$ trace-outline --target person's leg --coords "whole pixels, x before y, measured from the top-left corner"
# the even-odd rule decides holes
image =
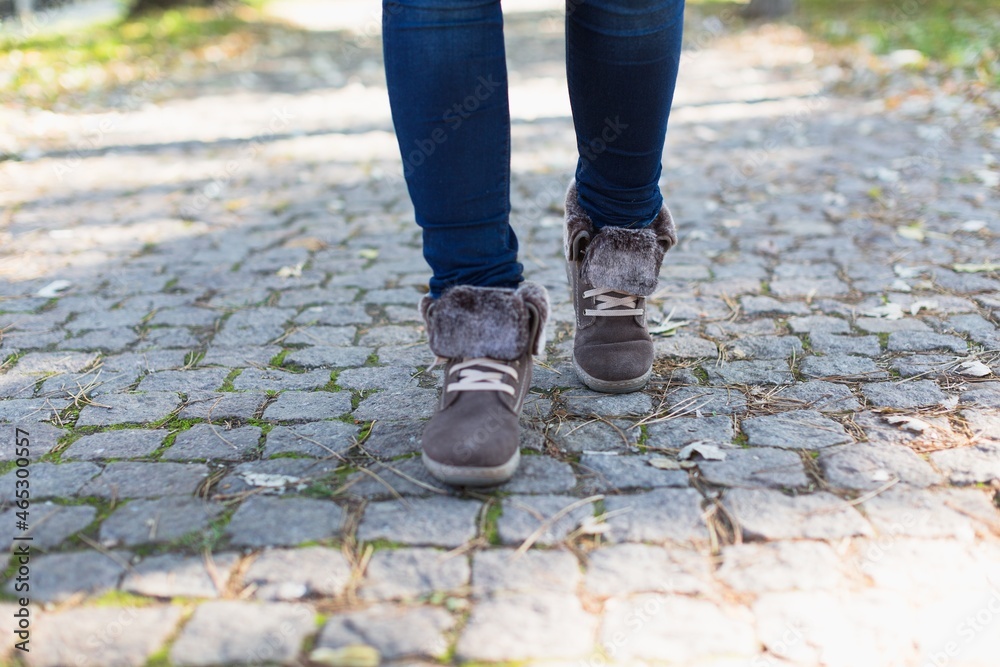
[[[567,0],[566,35],[567,79],[580,156],[576,172],[578,201],[597,229],[607,226],[646,227],[654,220],[662,208],[662,196],[658,186],[665,135],[680,59],[684,0]]]
[[[383,50],[392,117],[403,161],[404,174],[418,223],[423,231],[424,256],[432,270],[431,297],[438,298],[446,287],[459,285],[515,287],[522,281],[522,265],[517,262],[518,241],[509,224],[510,125],[502,14],[499,0],[383,0]]]
[[[578,376],[591,389],[608,392],[638,391],[648,383],[655,355],[653,343],[646,324],[646,297],[655,291],[664,253],[677,242],[673,222],[659,189],[662,152],[679,61],[684,0],[567,0],[567,70],[571,103],[580,154],[575,177],[567,193],[564,244],[576,318],[573,359]]]
[[[509,224],[510,123],[500,0],[383,0],[383,40],[388,91],[408,189],[423,236],[424,255],[433,272],[429,293],[419,301],[430,348],[438,358],[446,360],[440,401],[421,437],[422,461],[433,476],[447,483],[461,485],[494,485],[513,476],[519,461],[519,418],[532,376],[532,356],[544,350],[544,329],[549,310],[546,288],[522,279],[522,266],[517,261],[518,242]]]

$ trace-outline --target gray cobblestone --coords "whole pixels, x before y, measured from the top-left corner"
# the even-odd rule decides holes
[[[82,552],[65,552],[42,555],[33,560],[31,570],[32,583],[31,588],[31,600],[38,602],[61,602],[78,593],[82,593],[88,596],[96,596],[116,587],[128,565],[131,554],[123,551],[110,551],[104,554],[93,550]],[[8,594],[15,594],[15,579],[6,581],[4,589]]]
[[[149,463],[143,462],[112,462],[106,466],[100,474],[85,484],[76,493],[81,496],[98,496],[104,498],[147,498],[172,495],[184,495],[193,494],[198,486],[208,474],[208,469],[204,464],[164,462]]]
[[[179,606],[157,605],[144,607],[84,607],[64,610],[54,614],[42,614],[36,621],[31,649],[31,666],[36,667],[59,667],[72,664],[97,664],[136,667],[143,666],[169,637],[179,622],[183,612]],[[120,632],[126,626],[129,632]]]
[[[59,438],[65,434],[63,430],[47,423],[33,423],[29,425],[21,424],[16,426],[28,431],[29,446],[26,458],[30,461],[35,461],[51,451],[57,444]],[[14,461],[24,455],[23,451],[19,452],[13,433],[11,437],[0,440],[0,461]]]
[[[234,495],[249,491],[259,492],[263,489],[279,493],[290,490],[302,490],[311,484],[322,482],[336,473],[339,465],[337,461],[290,458],[279,458],[268,460],[263,460],[240,463],[235,467],[212,488],[217,493],[225,495]]]
[[[216,598],[221,596],[239,560],[239,555],[234,553],[214,553],[211,558],[214,575],[208,570],[204,559],[200,556],[187,557],[173,554],[165,554],[148,557],[134,565],[134,569],[127,574],[121,584],[121,590],[147,596],[164,598],[183,597]]]
[[[880,534],[925,538],[949,538],[971,543],[979,532],[986,534],[1000,529],[1000,517],[988,496],[976,490],[947,489],[938,491],[903,488],[897,486],[864,502],[862,508]]]
[[[338,455],[346,453],[355,443],[358,430],[357,426],[334,420],[326,420],[288,426],[284,425],[277,425],[267,433],[264,451],[265,458],[285,453],[293,453],[320,458],[339,458]]]
[[[100,541],[104,546],[133,545],[171,542],[189,533],[206,529],[210,521],[221,513],[223,508],[219,504],[194,498],[169,496],[153,500],[134,500],[117,508],[100,526]]]
[[[157,372],[144,376],[136,389],[143,392],[176,392],[211,391],[216,390],[221,386],[229,371],[224,368],[203,368],[183,371],[166,370]]]
[[[881,354],[881,346],[877,336],[853,336],[814,331],[809,334],[809,339],[812,349],[816,353],[826,355],[836,355],[845,354],[869,357],[875,357]]]
[[[797,453],[768,447],[754,447],[746,449],[733,448],[724,450],[727,457],[722,461],[698,461],[697,465],[703,479],[712,484],[731,487],[762,488],[760,487],[780,488],[807,487],[810,482],[804,471],[802,460]]]
[[[173,443],[163,454],[162,458],[166,460],[184,460],[203,459],[229,461],[243,460],[255,452],[260,437],[261,429],[255,426],[243,426],[230,429],[212,424],[195,424],[189,429],[178,433]]]
[[[605,498],[605,510],[611,517],[606,521],[611,527],[608,533],[609,539],[616,542],[635,542],[674,543],[685,545],[699,545],[707,540],[708,532],[702,516],[701,495],[693,489],[661,489],[627,496],[616,496]]]
[[[887,348],[890,352],[922,352],[940,350],[946,350],[965,355],[969,348],[963,339],[953,336],[915,331],[913,332],[897,332],[889,334]]]
[[[873,536],[872,528],[858,512],[844,501],[830,493],[822,492],[791,497],[778,491],[755,489],[733,489],[727,493],[723,501],[740,525],[745,538],[772,539],[833,539],[856,536]]]
[[[646,445],[650,447],[667,448],[680,448],[694,441],[702,440],[720,443],[726,443],[731,442],[735,435],[731,418],[724,416],[705,416],[700,418],[694,417],[688,417],[676,418],[652,423],[647,426],[647,438]]]
[[[861,404],[848,387],[844,385],[820,380],[813,380],[795,384],[781,389],[775,393],[773,397],[786,401],[793,401],[801,403],[801,407],[822,412],[855,412],[861,409]]]
[[[378,392],[362,400],[353,413],[355,419],[364,421],[382,419],[422,419],[431,417],[438,403],[438,391],[416,388],[405,388]]]
[[[628,595],[636,593],[674,593],[703,595],[712,591],[711,568],[708,557],[693,550],[668,548],[643,544],[621,544],[598,549],[590,553],[584,584],[588,593],[600,597],[610,597]]]
[[[170,649],[170,663],[180,666],[205,666],[221,664],[244,664],[265,661],[287,664],[297,657],[302,641],[315,630],[314,612],[311,606],[297,603],[255,603],[222,600],[207,602],[199,605]]]
[[[639,429],[633,428],[633,424],[624,420],[609,420],[610,423],[597,419],[586,421],[566,420],[554,428],[549,428],[548,435],[560,450],[577,452],[596,451],[622,451],[633,448],[636,444],[640,433]]]
[[[76,462],[59,464],[43,462],[30,465],[30,494],[32,498],[62,497],[76,493],[90,480],[101,472],[100,466],[87,462]],[[17,468],[0,477],[0,492],[5,500],[15,500],[16,494]]]
[[[651,455],[618,455],[610,452],[602,453],[585,453],[581,456],[579,467],[584,475],[589,478],[585,482],[586,487],[590,492],[600,493],[610,491],[664,487],[688,487],[688,475],[686,471],[658,469],[650,464]]]
[[[226,527],[226,533],[230,536],[232,544],[252,547],[294,545],[308,541],[332,538],[340,534],[344,511],[333,502],[309,498],[280,498],[265,496],[253,496],[242,503]]]
[[[930,465],[911,450],[904,446],[875,443],[863,443],[840,447],[832,447],[821,451],[818,462],[824,477],[833,487],[858,490],[871,490],[881,487],[889,480],[895,478],[908,485],[919,487],[924,487],[940,483],[943,479]]]
[[[309,595],[336,597],[342,595],[351,578],[352,568],[340,549],[316,546],[297,549],[269,549],[262,552],[252,562],[243,577],[244,584],[252,587],[255,598],[267,600],[296,600]]]
[[[614,650],[617,660],[632,662],[643,660],[655,660],[660,656],[669,655],[682,664],[709,664],[723,659],[749,661],[757,653],[758,643],[752,616],[745,607],[732,605],[721,608],[709,601],[674,595],[645,594],[626,598],[613,598],[605,604],[605,619],[601,631],[600,642],[606,651]],[[649,619],[637,627],[635,621],[639,618]]]
[[[643,415],[651,411],[653,407],[651,396],[638,392],[626,394],[604,394],[588,390],[575,389],[564,392],[561,396],[568,414],[586,417],[592,415],[597,415],[605,417],[616,416]]]
[[[885,407],[902,409],[933,406],[942,404],[947,398],[935,382],[928,380],[916,380],[907,382],[893,383],[873,383],[863,385],[861,389],[862,394],[870,405],[877,407]]]
[[[352,346],[358,328],[351,326],[334,327],[328,326],[317,326],[315,327],[303,327],[284,339],[284,343],[288,345],[331,346]]]
[[[364,471],[360,471],[351,475],[345,480],[342,491],[346,496],[373,500],[391,499],[400,496],[430,496],[436,493],[448,493],[448,487],[431,475],[418,457],[403,460],[370,465],[364,467]]]
[[[947,475],[951,483],[962,485],[981,483],[992,483],[1000,478],[1000,444],[994,442],[981,444],[974,446],[944,450],[931,453],[930,458],[933,464]]]
[[[285,362],[309,369],[320,369],[362,366],[373,352],[373,348],[361,347],[322,347],[316,346],[292,351],[284,358]]]
[[[443,609],[434,607],[418,607],[408,608],[389,605],[377,605],[367,609],[334,615],[324,625],[317,642],[318,647],[340,648],[351,645],[367,645],[375,648],[383,660],[395,660],[405,658],[437,658],[446,654],[449,644],[446,634],[455,625],[455,621],[450,614]]]
[[[358,539],[366,541],[384,539],[411,545],[427,545],[457,547],[472,539],[476,533],[476,518],[481,508],[481,503],[473,501],[447,497],[424,498],[402,501],[388,501],[372,503],[367,506],[358,528]]]
[[[772,359],[756,361],[733,361],[719,365],[708,366],[706,370],[711,383],[726,385],[779,385],[792,383],[794,379],[787,361]]]
[[[276,400],[265,408],[262,418],[271,421],[314,421],[342,415],[351,411],[351,397],[347,392],[311,391],[292,391],[282,391]]]
[[[251,390],[264,391],[309,390],[324,387],[330,380],[330,371],[318,370],[310,371],[303,373],[291,373],[283,370],[271,369],[246,368],[233,382],[233,388],[237,391]]]
[[[801,357],[803,353],[803,347],[801,341],[796,336],[758,336],[744,338],[726,345],[726,351],[731,359],[738,360],[748,359],[765,360],[774,360],[787,359],[793,357]]]
[[[452,592],[459,594],[468,586],[470,578],[470,565],[467,557],[431,548],[380,549],[372,555],[359,589],[360,598],[368,600],[383,600],[416,599],[436,593]]]
[[[502,512],[497,525],[499,538],[502,544],[518,546],[530,537],[535,537],[535,543],[542,545],[558,543],[584,522],[594,516],[594,508],[592,503],[585,503],[569,510],[579,499],[570,496],[552,495],[515,495],[504,499],[502,503]]]
[[[37,399],[7,399],[0,402],[0,422],[19,423],[34,423],[52,420],[60,413],[72,405],[71,400],[44,398]]]
[[[888,378],[888,373],[880,368],[869,358],[845,355],[832,355],[823,357],[808,357],[803,360],[799,369],[804,377],[817,379],[853,379],[871,381]]]
[[[520,555],[512,548],[476,552],[473,557],[472,574],[472,593],[480,598],[500,593],[531,593],[537,591],[557,593],[574,593],[581,579],[578,560],[571,554],[565,551],[545,550],[528,550]]]
[[[584,611],[578,599],[574,595],[537,593],[530,595],[514,595],[491,598],[476,605],[458,641],[456,655],[460,661],[503,661],[582,658],[590,654],[597,625],[597,619]]]
[[[778,414],[742,419],[741,429],[747,436],[750,445],[791,449],[820,449],[824,447],[852,442],[851,438],[844,429],[842,425],[814,410],[796,410]]]
[[[76,426],[93,425],[104,426],[122,424],[140,424],[158,421],[166,418],[182,404],[178,395],[172,392],[148,392],[144,393],[110,394],[101,397],[100,405],[88,404],[83,407],[76,422]]]
[[[246,420],[255,417],[258,410],[268,397],[265,393],[252,391],[240,392],[193,392],[188,393],[188,398],[178,415],[178,419],[201,419],[217,421],[232,419]]]
[[[741,390],[734,388],[712,387],[682,387],[668,393],[665,398],[665,404],[675,416],[704,414],[708,415],[724,415],[739,414],[745,412],[747,408],[746,396]]]
[[[86,505],[58,505],[46,500],[46,502],[33,502],[30,507],[30,517],[29,528],[23,531],[16,528],[17,514],[20,508],[13,506],[0,514],[0,525],[4,526],[3,543],[8,551],[16,547],[15,536],[31,538],[30,546],[34,549],[48,550],[59,545],[63,540],[87,527],[96,516],[96,509]]]
[[[722,565],[714,575],[723,583],[738,592],[755,594],[782,591],[844,590],[851,584],[851,572],[846,560],[839,557],[836,551],[824,542],[805,540],[737,544],[724,547],[722,553]]]

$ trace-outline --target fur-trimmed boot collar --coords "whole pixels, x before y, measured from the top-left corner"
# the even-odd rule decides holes
[[[567,261],[581,261],[579,253],[583,252],[583,276],[590,284],[634,295],[647,296],[655,291],[664,253],[676,244],[676,229],[671,215],[665,203],[653,222],[647,228],[637,229],[607,227],[597,230],[588,215],[578,203],[575,178],[569,185],[565,202],[564,251]]]
[[[541,284],[525,281],[515,289],[466,286],[458,286],[447,289],[437,300],[425,295],[420,302],[420,311],[426,323],[430,349],[439,357],[450,358],[485,357],[508,361],[518,359],[529,351],[533,354],[542,354],[545,343],[545,327],[550,311],[547,290]]]

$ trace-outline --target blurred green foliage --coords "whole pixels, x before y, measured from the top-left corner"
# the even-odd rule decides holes
[[[125,18],[67,32],[33,31],[31,27],[0,34],[0,95],[7,103],[48,108],[61,104],[76,105],[98,100],[109,90],[138,83],[161,81],[185,69],[195,69],[237,56],[258,41],[262,33],[257,10],[243,3],[210,7],[183,7]]]
[[[1000,3],[995,0],[959,0],[955,2],[924,0],[894,0],[886,2],[875,0],[799,0],[799,9],[791,20],[818,36],[833,43],[843,43],[861,40],[875,52],[883,54],[902,49],[918,50],[928,59],[952,67],[968,70],[984,82],[1000,84]]]
[[[795,11],[777,20],[799,26],[815,37],[837,45],[861,43],[875,53],[884,54],[906,49],[918,50],[928,62],[961,69],[987,85],[1000,85],[1000,3],[996,0],[959,0],[952,2],[931,0],[797,0]],[[707,15],[725,11],[730,15],[737,15],[747,3],[728,0],[687,0]]]

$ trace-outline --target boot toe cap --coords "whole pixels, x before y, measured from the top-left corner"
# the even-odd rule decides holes
[[[654,358],[652,342],[643,340],[635,340],[591,345],[574,351],[574,358],[578,366],[591,377],[604,382],[623,382],[642,377],[650,371]]]

